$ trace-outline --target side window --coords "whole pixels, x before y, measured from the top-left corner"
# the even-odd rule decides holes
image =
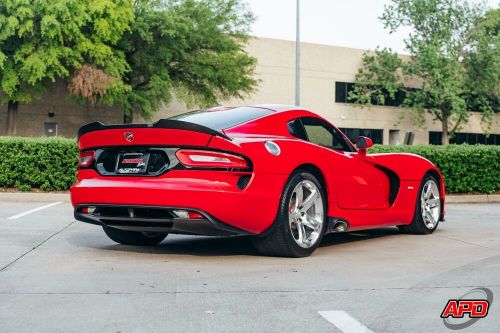
[[[353,148],[345,140],[342,136],[336,129],[326,122],[318,118],[306,117],[301,119],[302,123],[309,141],[316,144],[329,148],[336,150],[347,151],[353,151]]]
[[[300,139],[307,141],[307,136],[304,130],[304,128],[299,118],[291,121],[287,123],[288,129],[290,134]]]

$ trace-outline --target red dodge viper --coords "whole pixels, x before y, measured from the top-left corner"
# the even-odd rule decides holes
[[[106,125],[96,122],[83,126],[78,133],[80,156],[77,182],[70,191],[76,220],[102,226],[106,234],[115,242],[132,245],[156,245],[170,233],[206,235],[252,235],[257,249],[268,255],[299,257],[310,255],[319,245],[324,234],[390,226],[396,226],[404,232],[430,235],[444,218],[445,185],[441,173],[434,164],[422,157],[410,154],[366,154],[373,143],[368,137],[358,137],[355,147],[344,134],[327,121],[314,113],[297,107],[277,105],[262,105],[250,107],[220,108],[190,112],[150,124]]]

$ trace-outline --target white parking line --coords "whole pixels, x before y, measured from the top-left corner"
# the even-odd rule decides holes
[[[62,201],[58,201],[60,202],[56,202],[39,207],[29,210],[24,212],[7,218],[7,219],[12,220],[14,220],[25,216],[41,210],[63,203]]]
[[[369,329],[365,326],[352,317],[345,311],[319,311],[318,313],[344,333],[375,333]]]

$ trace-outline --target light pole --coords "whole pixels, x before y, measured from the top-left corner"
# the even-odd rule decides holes
[[[300,0],[296,0],[296,57],[295,80],[295,105],[300,106]]]

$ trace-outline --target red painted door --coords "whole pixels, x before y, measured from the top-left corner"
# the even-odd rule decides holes
[[[372,163],[372,159],[368,156],[357,155],[359,153],[346,153],[346,157],[343,162],[347,166],[341,169],[339,175],[333,175],[336,186],[338,205],[344,209],[385,209],[389,207],[389,199],[390,183],[386,174]]]
[[[387,175],[374,164],[374,160],[369,156],[363,155],[356,152],[352,147],[333,126],[322,119],[311,117],[304,117],[300,119],[303,126],[305,140],[325,148],[325,156],[329,159],[328,163],[332,167],[328,167],[326,171],[328,178],[332,179],[337,196],[338,206],[344,209],[362,209],[366,210],[381,209],[385,209],[389,207],[389,199],[390,183]]]

